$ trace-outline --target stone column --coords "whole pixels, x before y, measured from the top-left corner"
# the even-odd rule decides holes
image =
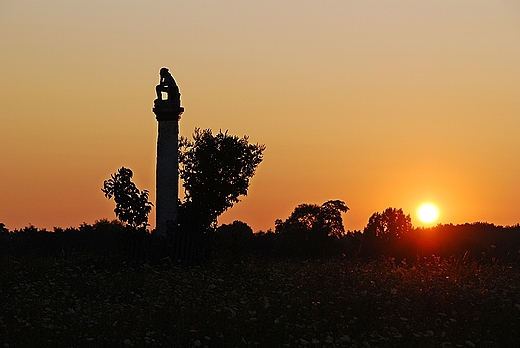
[[[161,82],[156,88],[158,98],[154,102],[154,106],[153,111],[156,116],[158,123],[157,158],[156,177],[156,202],[155,206],[156,214],[156,234],[166,237],[169,225],[174,226],[177,224],[178,200],[178,187],[179,183],[178,174],[178,144],[179,122],[181,116],[184,110],[180,105],[180,94],[177,86],[166,68],[161,68]],[[163,93],[165,97],[163,100]]]

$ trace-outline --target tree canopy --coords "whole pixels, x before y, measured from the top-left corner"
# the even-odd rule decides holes
[[[262,162],[265,145],[250,144],[247,135],[241,138],[221,132],[214,135],[210,129],[202,130],[195,128],[192,141],[182,136],[179,141],[179,174],[184,190],[184,200],[179,207],[179,220],[181,224],[185,224],[190,228],[204,229],[215,223],[218,216],[238,202],[241,195],[246,195],[250,184],[250,180],[255,173],[257,166]]]
[[[149,195],[148,189],[140,191],[131,180],[133,173],[129,168],[121,167],[115,174],[111,174],[111,178],[104,181],[104,186],[101,190],[108,199],[114,198],[116,205],[114,212],[119,220],[135,228],[140,227],[144,227],[148,225],[148,215],[153,205],[148,199]]]
[[[410,215],[405,215],[402,209],[388,208],[381,213],[377,212],[370,217],[367,225],[364,230],[364,234],[370,237],[376,237],[385,241],[390,241],[400,239],[410,233],[413,229]]]
[[[342,236],[345,232],[341,213],[346,213],[349,209],[342,200],[329,200],[320,206],[313,204],[301,204],[297,206],[289,217],[285,221],[279,220],[275,221],[276,232],[284,234],[298,234],[307,240],[310,239],[328,236],[338,238]]]

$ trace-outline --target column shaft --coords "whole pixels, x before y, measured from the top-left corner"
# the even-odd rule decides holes
[[[173,223],[177,223],[178,179],[178,158],[177,154],[178,148],[178,138],[179,128],[177,120],[165,120],[163,121],[158,121],[157,161],[156,178],[156,232],[160,235],[166,236],[167,230],[167,220]]]

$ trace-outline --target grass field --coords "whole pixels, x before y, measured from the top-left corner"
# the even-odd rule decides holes
[[[356,262],[339,259],[308,261],[275,261],[259,260],[238,264],[215,262],[192,267],[130,265],[97,257],[79,256],[73,260],[56,260],[48,258],[5,258],[0,261],[0,347],[138,347],[151,346],[178,347],[479,347],[520,347],[520,270],[515,266],[462,264],[454,260],[442,261],[434,257],[422,260],[414,265],[396,264],[391,260]]]

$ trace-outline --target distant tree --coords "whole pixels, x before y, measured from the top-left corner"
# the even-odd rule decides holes
[[[342,200],[331,200],[324,203],[320,206],[315,204],[301,204],[297,206],[288,218],[284,221],[279,219],[275,221],[275,232],[278,237],[280,249],[282,254],[301,257],[314,257],[334,253],[337,249],[337,239],[345,233],[341,213],[346,213],[349,209]]]
[[[152,208],[153,204],[148,200],[149,194],[148,190],[142,190],[141,192],[131,180],[133,174],[131,170],[122,166],[115,174],[111,174],[111,178],[104,181],[104,186],[101,190],[108,199],[114,198],[116,205],[114,211],[118,219],[123,222],[128,224],[133,228],[144,227],[148,225],[148,215]]]
[[[320,206],[313,204],[304,204],[298,205],[289,217],[285,221],[279,220],[275,221],[276,232],[279,233],[293,235],[298,235],[306,240],[320,238],[331,237],[338,238],[342,236],[345,232],[341,213],[346,213],[349,209],[342,200],[329,200]]]
[[[411,244],[413,236],[413,230],[410,215],[405,215],[402,209],[388,208],[381,213],[377,212],[370,217],[367,225],[364,229],[363,234],[361,250],[361,255],[368,257],[378,257],[382,255],[408,259],[414,257],[415,253]]]
[[[283,234],[293,238],[300,238],[306,240],[319,236],[326,236],[327,232],[322,229],[322,224],[320,220],[320,215],[321,209],[319,205],[313,204],[299,204],[294,210],[288,218],[284,221],[278,218],[275,222],[275,229],[276,233]]]
[[[401,239],[409,234],[413,230],[410,215],[405,215],[402,209],[388,208],[381,213],[377,212],[370,217],[367,225],[364,230],[364,235],[368,237],[374,237],[384,241],[393,241]]]
[[[321,218],[323,222],[323,228],[327,231],[327,235],[332,237],[339,238],[343,237],[345,233],[342,217],[341,213],[346,213],[349,209],[342,200],[330,200],[322,204],[321,209]]]
[[[263,159],[264,145],[250,144],[247,136],[241,138],[220,132],[214,136],[211,130],[201,130],[196,127],[192,141],[182,136],[179,142],[179,174],[184,190],[184,201],[179,204],[179,218],[180,224],[189,229],[203,231],[216,223],[218,216],[239,201],[239,196],[247,194],[251,178],[255,173],[257,167]]]

